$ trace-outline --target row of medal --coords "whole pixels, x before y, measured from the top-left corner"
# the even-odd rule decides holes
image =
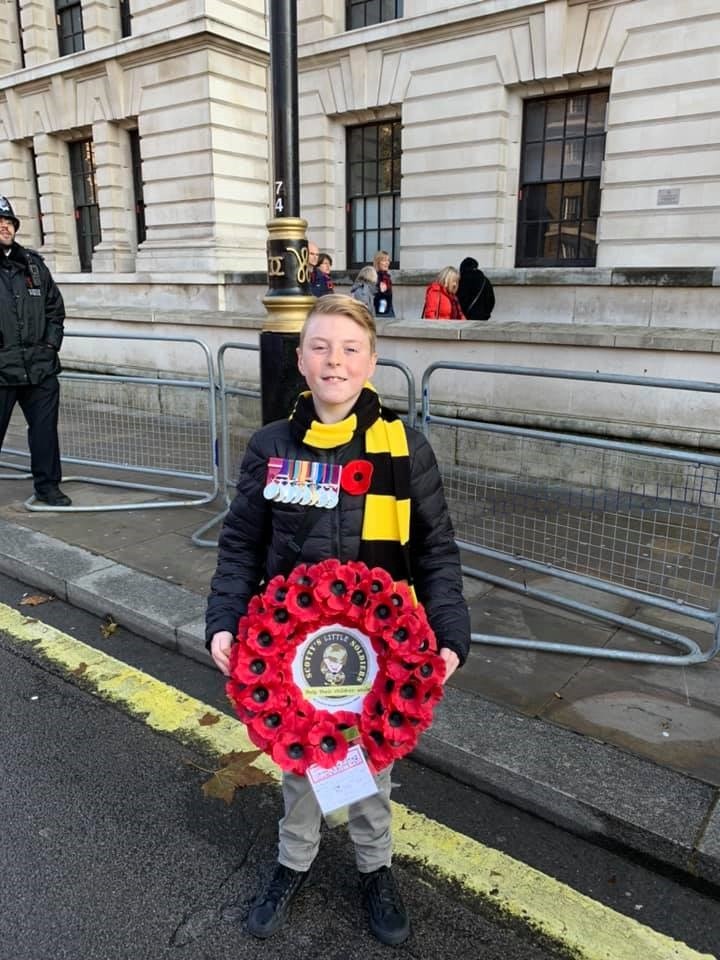
[[[338,504],[342,466],[335,464],[278,458],[270,458],[263,493],[265,499],[283,503],[322,507],[330,510]]]

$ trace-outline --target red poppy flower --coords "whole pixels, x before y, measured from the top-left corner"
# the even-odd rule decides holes
[[[397,608],[393,606],[390,595],[385,593],[370,596],[365,617],[365,625],[370,634],[381,634],[384,640],[391,635],[398,616]]]
[[[311,621],[317,618],[320,612],[320,607],[316,599],[314,591],[309,585],[295,583],[289,586],[285,600],[285,605],[292,619],[303,621]]]
[[[243,691],[234,698],[234,702],[241,705],[246,709],[254,713],[272,711],[286,712],[293,699],[292,694],[286,686],[276,682],[261,681],[254,684],[247,685]]]
[[[315,589],[315,594],[318,603],[331,612],[341,612],[347,608],[349,595],[351,595],[357,581],[355,573],[350,569],[344,569],[341,564],[333,569],[332,567],[325,571],[318,577]]]
[[[277,674],[278,666],[276,658],[256,654],[251,650],[247,650],[244,656],[240,655],[233,673],[233,678],[245,684],[254,684],[262,678],[270,680]]]
[[[340,484],[342,489],[349,494],[354,495],[361,495],[367,493],[370,487],[373,471],[374,469],[372,463],[365,460],[357,459],[348,462],[342,469]]]
[[[265,612],[249,620],[244,631],[245,635],[241,637],[248,649],[265,657],[279,655],[287,646],[287,638],[290,631],[285,624],[277,624],[272,612]]]
[[[308,744],[308,725],[302,725],[286,730],[280,735],[272,746],[272,758],[282,769],[300,776],[305,774],[311,759],[312,751]]]
[[[312,762],[326,768],[332,767],[346,757],[348,749],[348,743],[337,727],[331,716],[324,711],[319,713],[315,723],[311,727],[308,734],[308,742],[312,747]]]
[[[366,750],[373,769],[377,772],[382,770],[394,761],[397,755],[396,751],[388,742],[383,732],[381,722],[364,731],[363,744]]]

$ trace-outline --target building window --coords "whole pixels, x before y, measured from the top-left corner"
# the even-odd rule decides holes
[[[142,174],[140,146],[140,137],[137,129],[131,129],[129,133],[131,155],[136,223],[137,243],[142,243],[146,238],[145,209]]]
[[[75,142],[69,145],[71,174],[77,232],[78,246],[81,268],[82,272],[90,272],[92,268],[92,252],[101,240],[101,234],[95,175],[95,161],[92,139]]]
[[[31,165],[33,178],[37,215],[39,228],[40,246],[45,245],[45,237],[43,219],[41,208],[41,197],[37,167],[37,158],[34,148],[30,147],[30,153]]]
[[[346,29],[350,30],[399,18],[403,16],[403,0],[346,0]]]
[[[64,56],[84,49],[84,42],[82,12],[82,4],[77,0],[56,0],[55,4],[58,35],[59,56]]]
[[[132,18],[130,6],[130,0],[119,0],[121,32],[121,37],[128,37],[132,35],[131,22]]]
[[[347,128],[347,154],[348,190],[347,203],[348,225],[348,268],[357,268],[371,262],[374,255],[381,248],[390,254],[392,267],[399,266],[400,216],[401,124],[398,119]]]
[[[605,117],[608,100],[608,90],[580,93],[527,101],[525,105],[519,202],[516,266],[594,266],[596,261],[596,235],[600,206],[600,177],[605,148]]]

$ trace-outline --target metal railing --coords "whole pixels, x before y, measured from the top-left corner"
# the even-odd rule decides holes
[[[202,505],[212,502],[218,494],[216,391],[212,356],[206,344],[196,338],[143,335],[67,333],[65,337],[101,341],[132,341],[157,344],[178,344],[202,351],[206,371],[205,380],[167,378],[151,375],[126,375],[111,369],[105,373],[66,372],[60,375],[61,389],[59,432],[63,464],[76,464],[102,471],[97,475],[64,475],[64,482],[80,482],[94,485],[138,491],[147,497],[89,504],[74,503],[71,507],[50,507],[37,503],[32,496],[24,504],[30,511],[90,512],[147,509]],[[193,481],[196,486],[191,488],[142,481],[151,478],[169,478]],[[2,451],[22,460],[30,457],[26,449],[7,447]],[[18,464],[5,464],[12,469],[19,469]]]
[[[528,583],[476,565],[463,567],[464,574],[541,601],[596,619],[684,651],[670,654],[477,633],[471,639],[479,643],[650,663],[681,665],[709,661],[720,649],[720,456],[639,442],[629,442],[497,422],[473,421],[433,413],[432,376],[441,369],[454,373],[454,393],[458,392],[457,379],[461,374],[555,379],[720,395],[720,384],[528,367],[440,362],[427,367],[422,380],[422,425],[437,451],[459,546],[491,567],[508,566],[597,592],[593,597],[612,596],[644,608],[663,610],[711,626],[712,639],[705,649],[689,636]]]

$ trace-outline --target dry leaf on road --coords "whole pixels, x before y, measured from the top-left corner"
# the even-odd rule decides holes
[[[241,752],[234,752],[220,757],[221,767],[214,772],[212,777],[202,785],[202,792],[206,797],[220,799],[229,805],[233,801],[236,790],[246,786],[273,782],[273,778],[268,774],[250,765],[262,754],[261,750]]]
[[[55,599],[55,597],[51,595],[34,594],[36,595],[26,595],[19,601],[19,605],[36,606],[49,602]]]

